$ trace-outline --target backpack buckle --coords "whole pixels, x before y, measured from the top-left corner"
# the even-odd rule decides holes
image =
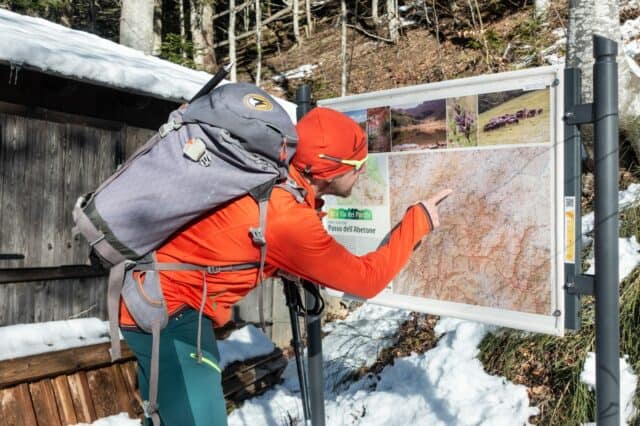
[[[207,273],[212,274],[218,274],[223,269],[219,266],[207,266],[206,269]]]
[[[260,228],[252,228],[248,231],[250,231],[251,237],[253,242],[259,246],[263,246],[266,245],[266,239],[264,235],[263,230]]]
[[[182,125],[182,123],[179,123],[174,120],[176,119],[171,118],[168,122],[164,124],[160,127],[158,132],[161,137],[162,138],[163,138],[172,131],[175,130],[179,129]]]
[[[151,402],[147,400],[143,401],[141,405],[142,405],[143,413],[145,418],[151,418],[153,414],[155,414],[158,410],[158,405],[156,404],[151,404]]]

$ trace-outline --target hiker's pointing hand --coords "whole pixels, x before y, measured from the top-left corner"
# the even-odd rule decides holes
[[[427,211],[431,219],[434,229],[438,227],[440,224],[438,212],[438,204],[450,195],[454,191],[451,189],[445,189],[437,194],[437,195],[425,201],[421,202]]]

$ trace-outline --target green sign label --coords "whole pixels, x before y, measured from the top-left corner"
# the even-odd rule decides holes
[[[332,208],[328,210],[328,219],[340,219],[363,220],[373,220],[373,215],[371,209],[343,208]]]

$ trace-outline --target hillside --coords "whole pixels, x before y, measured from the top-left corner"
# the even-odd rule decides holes
[[[398,44],[389,43],[364,34],[350,27],[347,35],[348,94],[354,94],[478,75],[546,64],[544,56],[553,53],[549,48],[565,30],[567,18],[567,3],[563,0],[553,4],[549,23],[534,19],[534,7],[529,4],[513,4],[498,17],[487,13],[488,21],[484,23],[484,34],[463,22],[443,17],[436,30],[434,25],[422,24],[404,27]],[[277,95],[286,96],[292,99],[296,88],[303,83],[311,84],[314,99],[320,99],[339,96],[341,91],[340,29],[337,17],[322,22],[311,36],[300,45],[293,45],[288,49],[265,56],[263,68],[263,87]],[[252,81],[255,73],[255,62],[248,61],[239,67],[239,80]],[[314,69],[302,78],[284,78],[276,82],[272,77],[303,67]],[[489,8],[493,2],[483,1],[483,6]]]

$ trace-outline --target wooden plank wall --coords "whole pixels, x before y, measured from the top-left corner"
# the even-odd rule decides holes
[[[71,233],[72,226],[71,211],[77,197],[96,188],[100,182],[110,175],[123,160],[151,135],[154,131],[123,126],[100,127],[77,123],[71,124],[0,113],[0,253],[17,253],[26,255],[24,260],[0,260],[1,268],[52,266],[86,263],[88,248],[82,240],[73,240]],[[0,325],[58,320],[79,316],[106,317],[105,290],[106,278],[93,278],[60,281],[20,283],[0,285]]]

